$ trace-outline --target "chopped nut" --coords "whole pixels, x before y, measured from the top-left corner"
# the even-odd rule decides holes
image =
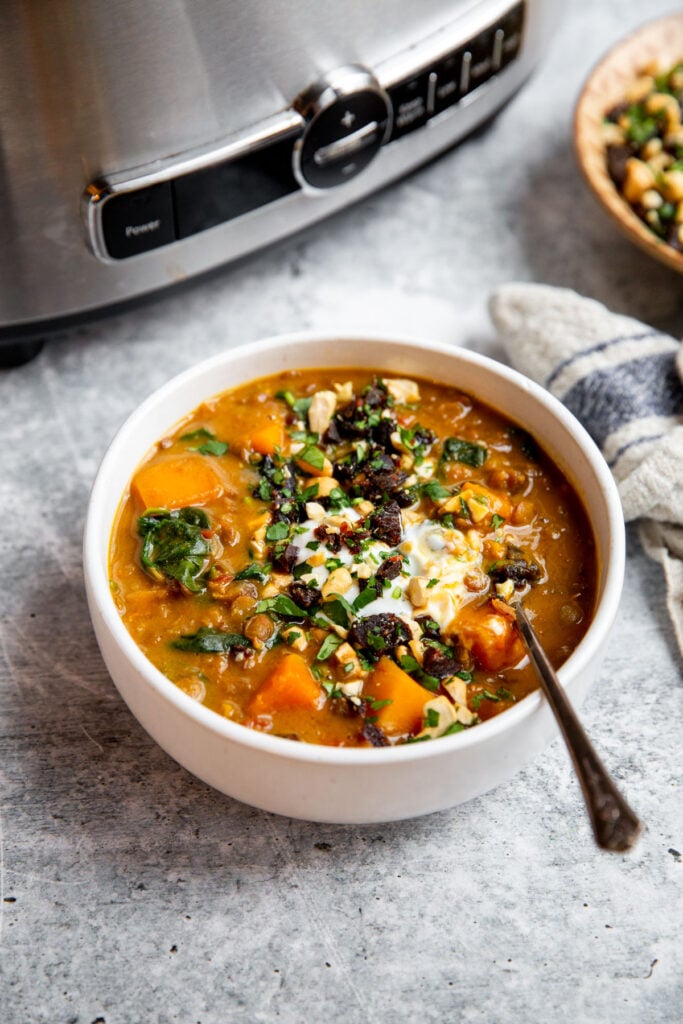
[[[307,649],[308,643],[304,634],[300,628],[293,627],[286,630],[281,634],[288,647],[298,652],[301,652]]]
[[[384,379],[383,382],[386,387],[389,394],[393,397],[395,401],[401,404],[407,404],[419,402],[420,398],[420,393],[418,384],[414,381],[407,379]]]
[[[343,639],[345,640],[348,636],[349,630],[338,624],[333,622],[329,620],[330,629]]]
[[[472,521],[478,524],[489,515],[491,510],[488,502],[485,497],[464,489],[461,493],[461,497],[467,505]]]
[[[426,722],[435,716],[436,720],[436,725],[425,725],[419,735],[435,738],[443,735],[451,725],[456,722],[456,711],[447,697],[440,695],[425,703],[423,710]]]
[[[419,479],[430,479],[433,477],[435,469],[435,464],[433,460],[429,459],[424,459],[420,465],[415,467],[415,473]]]
[[[364,682],[362,679],[352,679],[339,684],[338,689],[347,697],[351,698],[360,697],[363,690]]]
[[[306,560],[309,565],[313,567],[317,567],[323,565],[326,560],[327,556],[326,552],[323,550],[318,550],[309,556]]]
[[[351,381],[348,381],[343,384],[335,383],[334,387],[339,404],[347,404],[353,399],[353,385]]]
[[[353,571],[357,579],[369,579],[373,575],[371,567],[366,563],[358,563],[353,567]]]
[[[405,445],[402,439],[399,431],[393,431],[390,436],[390,440],[393,447],[398,451],[405,452],[409,452],[409,449]]]
[[[405,622],[407,626],[411,635],[412,639],[417,641],[421,640],[422,632],[419,624],[412,619],[410,619]]]
[[[475,718],[475,716],[472,711],[470,711],[466,704],[461,704],[454,707],[456,720],[457,721],[466,726],[471,725]]]
[[[327,430],[329,426],[335,411],[337,403],[337,395],[331,391],[323,390],[315,393],[312,398],[308,413],[308,421],[311,431],[320,435],[324,434]]]
[[[325,598],[335,593],[342,595],[348,591],[353,584],[353,579],[348,569],[342,566],[333,570],[328,577],[321,589],[322,596]]]
[[[418,608],[422,608],[426,606],[428,601],[427,579],[423,577],[413,576],[410,580],[406,588],[405,592],[413,607]]]
[[[499,597],[506,601],[509,601],[513,595],[515,590],[514,583],[511,579],[508,579],[503,582],[496,584],[496,591]]]
[[[402,517],[403,525],[407,526],[424,522],[424,514],[416,509],[402,509]]]
[[[421,640],[413,638],[409,642],[410,651],[419,665],[422,665],[424,658],[424,648]]]
[[[468,546],[473,550],[477,552],[481,552],[483,545],[483,539],[480,533],[473,529],[467,531],[466,537]]]
[[[318,487],[316,497],[319,498],[328,497],[335,489],[339,488],[339,482],[330,476],[310,477],[305,482],[304,486],[307,488],[315,485]]]
[[[336,663],[343,667],[351,665],[353,674],[358,677],[363,677],[368,674],[363,672],[357,654],[351,645],[345,642],[338,647],[333,653],[332,658]]]
[[[458,678],[454,678],[442,684],[452,698],[456,705],[467,705],[467,683],[463,680]]]
[[[305,504],[305,510],[308,519],[318,521],[324,519],[326,514],[325,508],[317,502],[310,501]]]
[[[375,505],[371,502],[365,499],[362,499],[356,503],[354,507],[361,516],[366,517],[372,513],[375,509]]]

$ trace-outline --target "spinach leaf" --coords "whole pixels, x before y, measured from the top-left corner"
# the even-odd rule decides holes
[[[456,461],[474,467],[479,467],[483,465],[486,460],[488,453],[486,447],[477,443],[453,437],[450,437],[445,440],[441,459],[444,461]]]
[[[261,582],[265,582],[268,578],[268,574],[270,570],[270,565],[252,562],[235,575],[234,579],[238,581],[243,580],[255,579]]]
[[[206,513],[201,508],[188,507],[175,510],[159,509],[147,510],[138,520],[138,532],[143,541],[141,559],[144,569],[154,578],[159,579],[163,577],[177,581],[190,592],[199,593],[205,589],[203,582],[199,579],[206,567],[211,548],[209,539],[204,534],[210,526]]]
[[[301,619],[307,617],[307,612],[294,602],[291,598],[284,594],[280,594],[275,597],[266,599],[259,602],[255,610],[255,614],[267,612],[272,612],[280,617]]]
[[[321,608],[322,613],[332,622],[346,629],[354,617],[354,611],[350,604],[340,594],[328,600],[325,601]]]
[[[173,648],[180,650],[195,653],[227,653],[234,647],[251,648],[251,642],[241,634],[225,632],[204,626],[193,634],[182,635],[170,644]]]

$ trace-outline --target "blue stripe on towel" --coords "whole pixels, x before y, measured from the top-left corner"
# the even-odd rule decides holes
[[[562,401],[583,424],[601,448],[610,434],[634,420],[655,416],[673,416],[683,413],[683,388],[676,370],[674,354],[665,352],[634,360],[591,373],[578,382],[563,396]]]
[[[654,330],[648,330],[637,334],[619,336],[573,353],[558,364],[545,382],[545,387],[550,390],[553,383],[564,369],[573,363],[581,360],[595,353],[603,352],[616,345],[628,341],[640,341],[658,336],[666,337],[671,343],[673,351],[678,347],[673,339]]]

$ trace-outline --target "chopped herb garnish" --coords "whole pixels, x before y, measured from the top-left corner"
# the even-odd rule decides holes
[[[276,392],[275,397],[284,400],[300,419],[305,421],[312,401],[312,397],[301,398],[297,399],[290,390],[283,390]]]
[[[400,658],[400,666],[408,673],[412,673],[419,669],[419,664],[415,658],[409,655],[405,655]]]
[[[339,689],[336,683],[331,680],[323,680],[321,683],[323,689],[330,699],[338,699],[344,697],[343,691]],[[320,670],[318,666],[313,667],[319,672]]]
[[[434,588],[439,582],[438,578],[430,578],[427,584],[427,588],[430,589]]]
[[[434,502],[437,503],[451,497],[451,491],[442,485],[438,481],[432,480],[420,486],[421,491]]]
[[[325,460],[325,456],[322,450],[314,445],[306,445],[296,456],[297,461],[320,471],[324,468]]]
[[[342,638],[335,634],[330,632],[323,642],[316,656],[316,660],[321,662],[326,661],[343,642]]]
[[[502,526],[505,521],[504,517],[503,517],[496,513],[493,513],[491,520],[491,526],[493,530],[498,530],[500,526]]]
[[[282,540],[288,537],[290,529],[289,523],[284,522],[278,522],[268,526],[265,535],[267,540],[272,542]]]
[[[210,439],[195,450],[202,455],[223,456],[229,449],[229,445],[225,442],[214,439]]]
[[[425,723],[426,727],[431,728],[435,728],[439,726],[440,715],[438,711],[434,708],[428,708],[427,713],[425,719]]]

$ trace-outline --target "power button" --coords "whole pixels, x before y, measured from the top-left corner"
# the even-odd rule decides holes
[[[335,187],[353,178],[368,165],[388,136],[391,129],[391,104],[387,95],[370,72],[359,66],[340,68],[312,86],[301,95],[294,105],[305,121],[304,133],[295,145],[293,155],[295,175],[304,189],[323,190]]]

